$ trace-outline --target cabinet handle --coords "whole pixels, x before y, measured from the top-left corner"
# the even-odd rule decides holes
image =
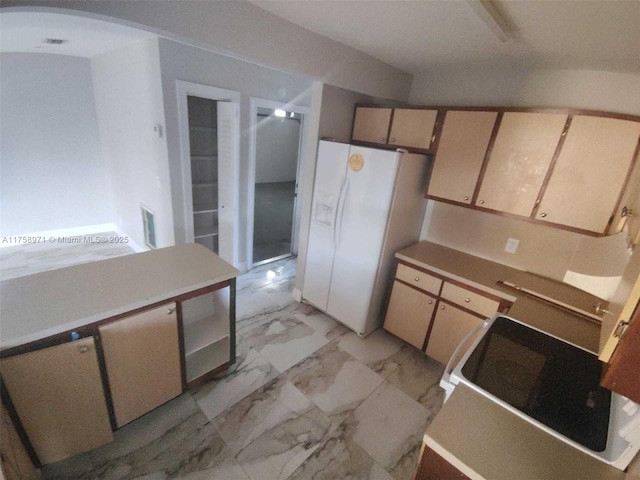
[[[175,309],[176,308],[167,308],[166,312],[170,315],[174,313]]]
[[[394,138],[390,138],[390,142],[392,143],[396,141],[396,139]]]
[[[445,306],[443,304],[440,308],[441,310],[445,310]]]
[[[419,281],[419,277],[415,277],[414,281],[415,280],[417,283]]]
[[[543,213],[540,214],[541,219],[542,218],[544,218],[548,215],[547,214],[543,212]]]
[[[470,298],[465,298],[465,302],[468,303],[471,301]]]
[[[479,200],[479,202],[478,203],[482,205],[483,203],[484,205],[484,200]]]
[[[89,350],[88,347],[84,346],[80,348],[79,352],[82,354],[86,353]]]
[[[433,304],[433,300],[429,300],[428,303],[429,305]]]
[[[463,199],[464,201],[468,201],[469,199],[469,197],[468,196],[464,196]]]
[[[385,140],[384,137],[380,137],[379,141],[382,142],[386,141]]]

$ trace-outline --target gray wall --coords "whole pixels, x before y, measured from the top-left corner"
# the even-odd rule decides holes
[[[329,137],[338,142],[346,143],[350,142],[353,119],[355,111],[354,105],[357,103],[371,103],[375,100],[373,97],[348,90],[328,85],[324,85],[322,96],[322,103],[320,115],[319,138]]]
[[[247,200],[249,168],[248,162],[250,138],[249,132],[250,122],[250,97],[254,97],[302,106],[310,106],[312,82],[306,78],[259,66],[190,46],[164,39],[159,40],[164,106],[167,121],[166,132],[172,193],[176,243],[182,243],[186,241],[182,183],[182,176],[178,126],[176,80],[182,80],[241,92],[240,119],[241,130],[239,175],[240,179],[239,232],[239,262],[246,262],[246,250]],[[277,95],[280,89],[287,90],[284,98]]]
[[[86,59],[59,55],[24,53],[5,53],[0,55],[2,66],[0,73],[0,121],[2,128],[0,139],[0,175],[1,235],[12,235],[102,224],[112,222],[112,203],[108,187],[107,172],[101,149],[91,78],[90,61]]]
[[[64,8],[88,14],[107,16],[170,38],[205,47],[224,54],[233,54],[239,58],[302,75],[334,85],[379,97],[406,101],[410,89],[412,76],[352,48],[295,25],[244,0],[222,1],[178,0],[103,0],[99,1],[31,0],[16,1],[3,0],[2,8],[33,6]]]
[[[141,204],[154,213],[154,218],[157,248],[174,245],[173,220],[166,140],[153,131],[155,125],[163,126],[165,117],[163,106],[157,39],[142,41],[120,50],[95,57],[91,60],[96,101],[102,143],[109,170],[109,174],[115,209],[115,220],[121,229],[140,247],[144,248],[144,236],[141,209]]]

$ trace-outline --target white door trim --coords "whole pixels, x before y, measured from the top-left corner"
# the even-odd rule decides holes
[[[180,80],[176,80],[177,103],[179,132],[180,153],[182,170],[183,202],[184,208],[186,241],[189,243],[194,241],[193,210],[192,199],[191,170],[189,133],[188,108],[187,98],[189,95],[219,101],[228,101],[240,105],[240,92]],[[236,120],[236,150],[234,182],[234,202],[235,206],[234,219],[234,233],[233,262],[234,266],[238,266],[238,254],[240,246],[238,241],[239,207],[239,144],[240,121],[238,116]]]
[[[250,270],[253,265],[253,245],[255,189],[256,160],[257,120],[258,108],[280,109],[305,115],[309,114],[311,108],[308,107],[268,100],[255,97],[250,97],[250,140],[249,157],[247,202],[247,266]],[[300,175],[302,167],[306,160],[305,155],[305,149],[301,147],[306,144],[306,140],[308,136],[308,124],[303,117],[301,124],[301,130],[296,177],[296,183],[298,190],[294,206],[294,214],[292,251],[296,253],[298,240],[301,204],[298,200],[300,193]]]

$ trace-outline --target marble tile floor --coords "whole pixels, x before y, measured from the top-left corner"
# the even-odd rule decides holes
[[[444,367],[381,329],[363,339],[315,308],[293,301],[291,294],[295,277],[295,257],[259,267],[239,277],[237,283],[238,354],[236,362],[230,369],[199,389],[184,394],[117,431],[113,443],[43,468],[44,479],[201,479],[260,480],[293,479],[410,479],[414,472],[424,431],[442,405],[444,394],[437,384]]]

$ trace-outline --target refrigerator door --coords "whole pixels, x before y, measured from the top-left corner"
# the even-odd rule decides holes
[[[367,316],[378,269],[401,155],[395,152],[352,146],[350,150],[343,197],[338,206],[338,216],[336,224],[336,245],[327,312],[359,334],[366,334]]]
[[[309,237],[303,291],[303,298],[326,312],[333,264],[338,204],[343,190],[350,145],[332,142],[320,141],[319,145],[313,196]]]

